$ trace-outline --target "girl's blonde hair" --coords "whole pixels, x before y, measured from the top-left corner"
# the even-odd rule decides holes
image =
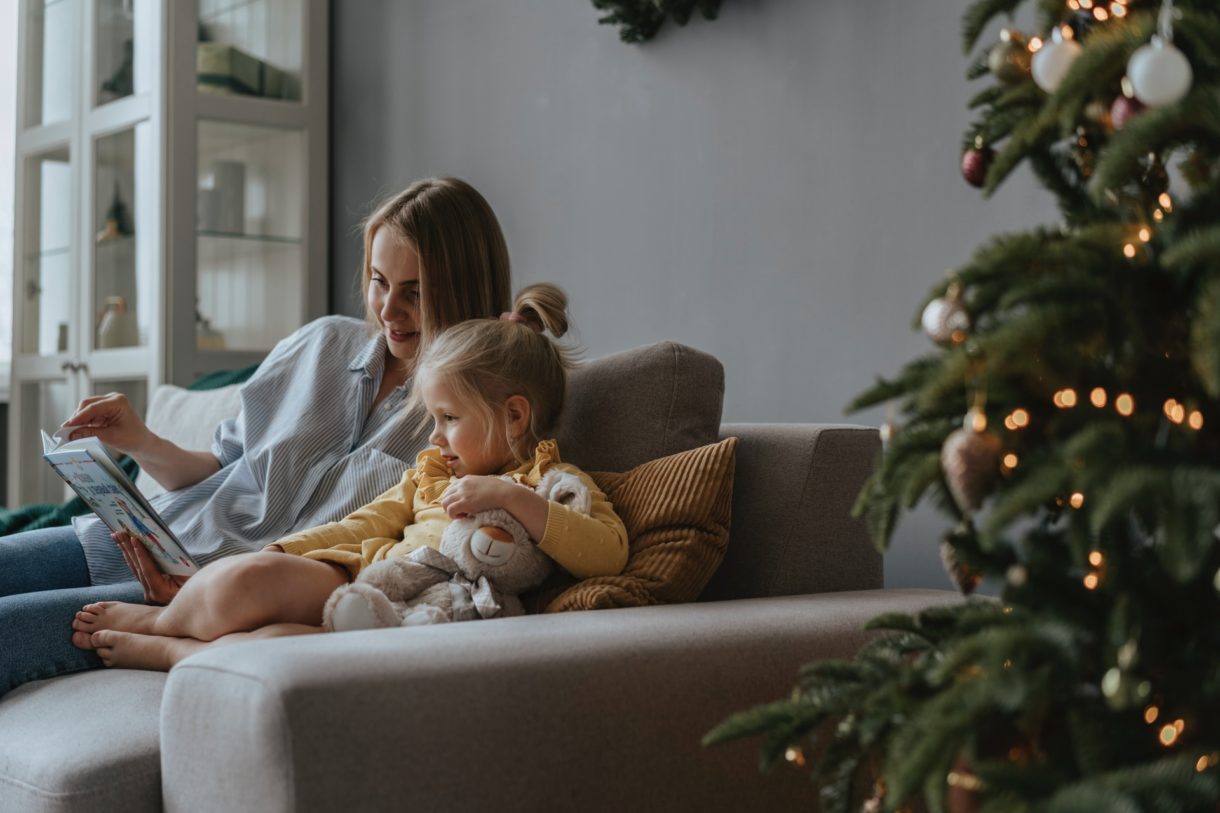
[[[377,232],[384,228],[396,239],[412,246],[420,257],[419,326],[422,348],[447,327],[471,318],[490,317],[506,309],[511,295],[511,272],[507,247],[499,222],[485,198],[468,183],[453,177],[421,179],[378,205],[362,224],[364,249],[361,289],[366,309],[366,319],[378,330],[382,327],[379,317],[368,307],[368,291],[371,278],[372,243]]]
[[[568,332],[567,295],[558,286],[544,282],[525,287],[517,296],[512,310],[495,319],[471,319],[447,329],[420,354],[411,399],[412,408],[422,405],[420,383],[426,374],[441,379],[457,399],[477,411],[489,427],[504,426],[506,435],[508,419],[504,403],[513,395],[521,395],[530,403],[530,422],[523,436],[506,438],[518,463],[530,460],[537,444],[553,429],[563,408],[567,374],[575,359],[575,351],[554,341]],[[430,419],[425,413],[423,425]]]

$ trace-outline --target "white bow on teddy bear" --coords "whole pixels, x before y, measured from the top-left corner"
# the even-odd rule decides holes
[[[518,594],[541,584],[551,572],[552,562],[532,541],[522,525],[507,511],[495,509],[452,521],[444,531],[439,549],[419,548],[408,555],[378,562],[364,569],[353,583],[339,587],[329,598],[323,610],[323,625],[329,632],[427,624],[524,614]],[[535,491],[549,500],[564,504],[572,509],[588,515],[592,506],[589,491],[577,476],[553,468],[544,475]]]

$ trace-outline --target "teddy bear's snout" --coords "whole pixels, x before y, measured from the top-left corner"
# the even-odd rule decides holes
[[[515,545],[511,534],[504,529],[494,526],[483,526],[476,530],[471,538],[470,545],[471,552],[475,558],[487,565],[498,566],[505,564],[512,558]]]

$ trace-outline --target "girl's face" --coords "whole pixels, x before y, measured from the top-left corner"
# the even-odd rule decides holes
[[[419,346],[420,263],[417,252],[410,242],[397,239],[384,229],[379,229],[373,236],[370,261],[371,271],[367,294],[367,306],[376,317],[386,337],[389,353],[398,360],[410,363],[414,362]]]
[[[497,474],[516,461],[508,443],[505,426],[490,426],[478,411],[459,401],[452,391],[440,377],[425,371],[421,373],[420,390],[425,407],[433,420],[434,426],[429,441],[439,449],[447,464],[456,476]]]

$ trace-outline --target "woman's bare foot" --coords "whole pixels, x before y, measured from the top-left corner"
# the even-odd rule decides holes
[[[208,647],[209,643],[192,639],[140,634],[110,629],[104,629],[92,634],[90,643],[106,667],[167,671],[179,661],[200,649]]]
[[[77,632],[72,635],[72,643],[80,649],[95,649],[90,637],[93,633],[103,630],[114,630],[142,634],[151,634],[155,632],[154,625],[164,608],[160,607],[120,602],[104,601],[87,605],[77,612],[71,626]]]

